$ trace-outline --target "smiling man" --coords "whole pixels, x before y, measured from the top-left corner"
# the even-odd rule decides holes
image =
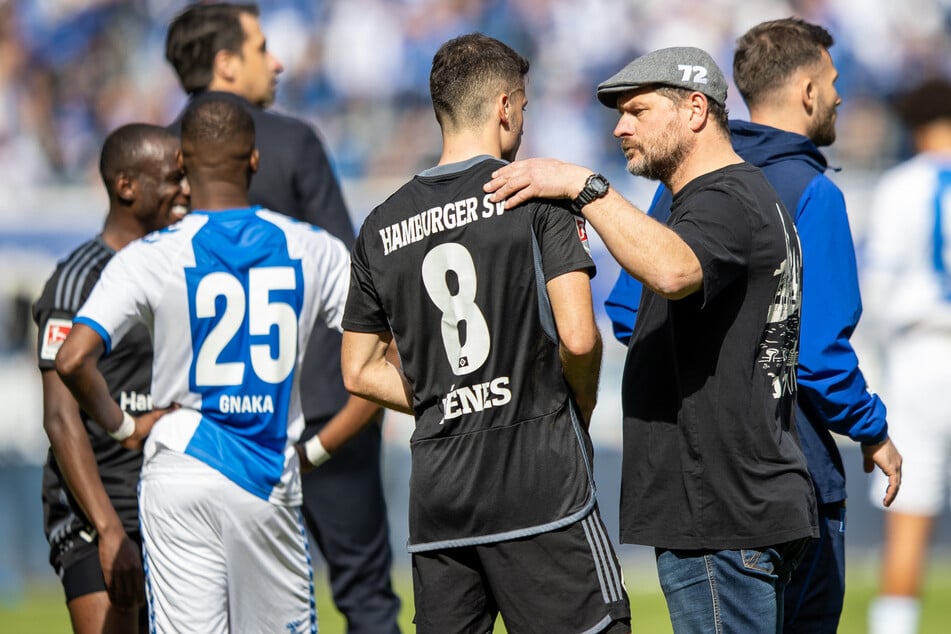
[[[60,347],[73,326],[72,320],[89,295],[109,260],[129,243],[180,219],[188,208],[188,190],[176,158],[180,140],[163,128],[144,124],[127,124],[112,132],[103,143],[99,169],[110,203],[102,232],[61,261],[32,309],[39,331],[38,362],[42,377],[44,410],[43,424],[51,445],[43,477],[44,528],[51,547],[50,560],[63,585],[74,632],[126,632],[147,630],[137,494],[142,454],[124,449],[101,429],[86,410],[81,409],[55,371],[54,363]],[[103,360],[100,367],[112,397],[126,413],[145,415],[152,409],[150,391],[152,347],[146,326],[139,326],[118,341],[113,354]]]

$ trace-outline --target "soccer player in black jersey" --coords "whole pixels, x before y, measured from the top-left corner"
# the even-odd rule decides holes
[[[178,138],[161,127],[132,123],[116,130],[104,141],[99,168],[109,199],[109,210],[101,233],[75,250],[58,264],[32,311],[39,330],[38,355],[43,384],[44,427],[50,441],[50,451],[44,471],[43,492],[45,531],[51,547],[50,562],[62,581],[74,632],[86,633],[145,631],[144,591],[136,493],[142,454],[124,449],[82,411],[53,368],[56,353],[71,328],[73,317],[89,294],[110,258],[128,243],[177,220],[186,210],[188,201],[181,170],[177,167]],[[152,348],[145,326],[132,330],[100,364],[115,401],[129,414],[140,415],[152,410],[150,394]]]
[[[528,62],[503,43],[478,33],[445,42],[434,57],[430,80],[433,106],[444,137],[440,164],[417,175],[368,216],[354,248],[350,291],[345,315],[342,363],[345,384],[352,392],[415,416],[409,517],[417,632],[487,632],[500,613],[509,632],[629,632],[630,610],[617,559],[598,512],[592,476],[592,447],[587,428],[596,400],[602,347],[593,312],[589,278],[594,272],[582,220],[575,218],[564,205],[547,200],[528,201],[518,212],[490,202],[481,189],[491,173],[515,157],[522,136]],[[395,339],[403,371],[385,358],[390,339]]]

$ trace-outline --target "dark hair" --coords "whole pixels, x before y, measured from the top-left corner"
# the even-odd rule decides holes
[[[728,109],[723,105],[708,97],[707,99],[708,109],[708,118],[713,121],[726,136],[730,136],[728,117]],[[677,87],[662,85],[657,85],[656,92],[666,97],[675,103],[680,103],[688,99],[690,95],[697,91]]]
[[[224,147],[245,150],[249,157],[254,147],[254,121],[249,112],[229,99],[212,98],[202,100],[189,106],[182,115],[182,143],[188,142],[193,146],[201,148],[201,154],[212,155]]]
[[[892,103],[896,113],[906,127],[912,130],[941,119],[951,120],[951,80],[939,77],[933,77],[925,80],[906,92],[899,94]]]
[[[116,178],[120,172],[126,172],[134,176],[140,174],[146,160],[158,158],[161,144],[171,142],[179,144],[176,136],[163,127],[142,123],[132,123],[120,127],[109,134],[105,140],[100,154],[99,169],[102,180],[108,192],[112,195]]]
[[[434,56],[430,77],[430,91],[436,117],[442,127],[457,128],[479,123],[485,118],[490,101],[501,91],[510,91],[524,86],[524,78],[529,69],[529,62],[504,43],[481,33],[472,33],[455,38],[443,44]]]
[[[192,103],[182,115],[181,132],[183,151],[189,146],[192,155],[198,155],[211,162],[221,162],[228,159],[246,161],[253,151],[255,142],[255,129],[252,117],[243,107],[229,100],[220,98],[211,98]]]
[[[212,81],[215,55],[222,50],[239,53],[245,39],[245,33],[240,21],[241,14],[259,16],[259,7],[255,4],[215,3],[211,4],[197,3],[188,7],[175,17],[170,24],[166,39],[166,59],[173,67],[184,90],[190,94],[206,89]]]
[[[823,27],[809,23],[799,18],[792,17],[760,23],[738,38],[733,63],[734,82],[747,105],[752,106],[762,102],[775,90],[780,87],[798,69],[819,63],[822,59],[822,52],[832,47],[834,40],[831,34]]]

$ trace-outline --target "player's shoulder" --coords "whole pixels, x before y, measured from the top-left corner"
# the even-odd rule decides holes
[[[332,234],[320,227],[299,219],[265,208],[259,208],[255,215],[262,221],[270,223],[283,232],[288,239],[302,241],[317,245],[331,244],[336,247],[338,242],[341,248],[346,249],[344,243]]]
[[[82,302],[84,289],[96,280],[105,264],[111,258],[113,251],[97,236],[81,244],[65,257],[58,261],[52,273],[47,279],[39,296],[34,303],[32,308],[34,321],[38,321],[41,313],[51,311],[59,311],[74,312]]]
[[[72,272],[78,269],[89,269],[97,263],[109,259],[116,252],[104,242],[100,236],[97,236],[88,240],[77,247],[58,262],[54,275],[62,274],[64,270]]]
[[[195,233],[208,221],[208,215],[199,213],[190,213],[180,220],[166,227],[156,230],[129,244],[119,252],[124,257],[132,257],[125,254],[148,253],[169,248],[189,239]]]
[[[176,256],[186,249],[191,239],[208,220],[200,214],[187,214],[183,219],[165,228],[154,231],[128,244],[115,254],[109,269],[144,272],[150,274],[158,274],[159,269],[164,269],[161,263],[168,263],[174,260]]]
[[[825,206],[839,206],[844,207],[845,201],[844,195],[840,187],[825,174],[821,173],[814,176],[808,183],[801,198],[804,198],[807,193],[811,198],[816,198]]]
[[[116,254],[104,241],[98,236],[83,243],[58,262],[55,269],[47,281],[46,287],[61,287],[67,284],[73,287],[81,288],[90,276],[98,276],[107,262]]]

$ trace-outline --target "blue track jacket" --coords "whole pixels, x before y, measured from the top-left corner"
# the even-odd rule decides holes
[[[886,408],[878,396],[869,392],[850,339],[862,312],[854,247],[842,192],[824,173],[828,164],[818,148],[805,136],[745,121],[730,120],[733,147],[744,160],[761,168],[794,218],[800,238],[803,257],[802,319],[800,341],[797,424],[801,441],[820,504],[835,503],[846,499],[845,476],[841,457],[829,430],[865,443],[879,443],[887,437]],[[617,340],[629,344],[642,291],[641,283],[622,270],[605,304]],[[668,188],[660,186],[647,214],[663,222],[668,218],[672,196]]]

